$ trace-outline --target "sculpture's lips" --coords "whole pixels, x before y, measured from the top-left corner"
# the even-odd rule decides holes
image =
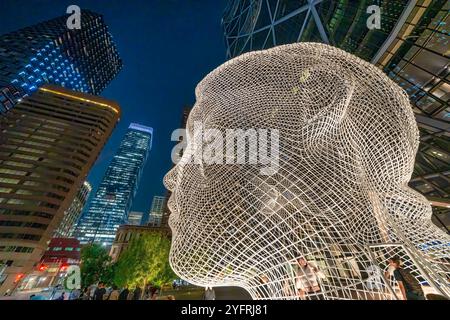
[[[172,230],[172,231],[176,231],[174,229],[178,215],[178,213],[176,209],[175,199],[175,195],[176,194],[172,193],[168,200],[168,201],[167,205],[170,211],[169,222],[168,220],[169,226]]]

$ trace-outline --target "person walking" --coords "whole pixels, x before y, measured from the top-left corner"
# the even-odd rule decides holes
[[[129,291],[128,286],[126,286],[120,293],[118,297],[118,300],[126,300],[128,299]]]
[[[69,299],[70,300],[77,300],[80,296],[80,290],[78,289],[74,289],[70,292]]]
[[[86,287],[81,294],[79,298],[79,300],[90,300],[89,287]]]
[[[119,300],[119,294],[120,294],[118,289],[116,285],[113,285],[112,288],[112,290],[110,294],[109,295],[108,301],[109,300]]]
[[[59,297],[54,300],[65,300],[65,292],[63,291]]]
[[[150,300],[158,300],[159,292],[158,290],[155,290],[152,295]]]
[[[393,268],[393,275],[398,284],[401,293],[404,300],[426,300],[423,290],[419,282],[409,271],[402,268],[400,258],[396,256],[389,259],[389,266]]]
[[[213,288],[207,286],[206,288],[205,286],[205,291],[203,296],[203,300],[215,300],[216,298],[215,292]]]
[[[97,284],[92,284],[88,289],[89,300],[94,300],[95,291],[96,291],[98,287]]]
[[[297,261],[298,266],[296,284],[296,289],[298,290],[298,294],[301,299],[305,299],[306,294],[315,293],[319,292],[320,288],[318,280],[318,275],[317,275],[319,271],[317,267],[307,261],[304,257],[300,257]]]
[[[106,292],[105,286],[103,282],[100,282],[98,285],[97,289],[95,291],[94,296],[94,300],[103,300],[104,296]]]
[[[140,300],[141,298],[142,289],[140,287],[136,287],[133,293],[133,297],[132,300]]]
[[[103,299],[101,300],[109,300],[110,298],[110,296],[113,290],[112,286],[110,287],[105,287],[105,292],[103,296]]]

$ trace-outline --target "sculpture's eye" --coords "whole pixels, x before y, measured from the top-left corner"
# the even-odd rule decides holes
[[[346,100],[351,92],[348,88],[352,86],[352,79],[344,79],[344,70],[333,69],[326,65],[319,64],[311,67],[305,68],[298,76],[298,83],[293,87],[298,89],[296,94],[298,102],[302,105],[302,109],[306,115],[306,119],[313,119],[329,112],[329,110],[337,107],[342,101]]]

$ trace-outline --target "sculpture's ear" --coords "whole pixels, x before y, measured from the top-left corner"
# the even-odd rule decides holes
[[[321,109],[313,116],[307,120],[306,124],[301,130],[301,135],[304,145],[305,151],[313,153],[313,154],[335,144],[335,139],[338,132],[340,131],[341,125],[347,114],[348,107],[352,98],[355,86],[353,79],[340,79],[342,80],[336,88],[336,92],[324,92],[323,94],[333,96],[328,105],[324,106],[317,106]]]

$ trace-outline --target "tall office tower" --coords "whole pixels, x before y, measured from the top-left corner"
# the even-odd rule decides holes
[[[77,222],[79,219],[90,194],[92,187],[89,182],[85,181],[82,185],[78,191],[69,208],[65,211],[63,219],[58,228],[55,232],[54,237],[63,238],[69,238],[71,237]]]
[[[150,226],[158,227],[161,226],[163,215],[163,211],[166,200],[166,197],[160,196],[154,196],[153,199],[151,209],[149,213],[148,222],[146,223]]]
[[[144,216],[143,212],[137,211],[131,211],[128,216],[127,224],[130,225],[140,225],[142,224],[143,214]]]
[[[120,108],[116,103],[91,95],[77,92],[46,84],[30,96],[25,98],[4,116],[0,122],[1,141],[0,146],[0,295],[9,289],[13,289],[23,277],[39,261],[55,231],[64,217],[64,212],[68,209],[100,152],[113,130],[120,117]]]
[[[231,0],[222,20],[228,57],[234,57],[244,52],[272,47],[278,45],[303,41],[324,42],[343,49],[376,65],[401,86],[410,96],[421,134],[421,142],[416,161],[413,178],[410,183],[412,187],[426,196],[434,206],[434,211],[441,216],[450,214],[450,136],[449,128],[450,116],[449,35],[448,31],[450,2],[443,0],[392,0],[348,1],[326,0],[320,1],[302,0],[251,0],[247,1]],[[381,29],[367,27],[367,22],[374,11],[367,9],[372,5],[379,5]],[[437,214],[434,218],[443,221]]]
[[[81,243],[98,242],[106,246],[111,245],[115,237],[115,234],[119,226],[127,222],[132,203],[137,191],[142,173],[151,147],[152,141],[153,129],[139,124],[131,123],[121,143],[117,152],[113,158],[94,197],[77,225],[74,236],[79,239]]]
[[[122,67],[122,63],[107,27],[102,16],[91,11],[83,10],[81,14],[81,29],[68,29],[66,24],[68,15],[60,17],[28,27],[0,36],[0,114],[11,108],[21,98],[33,92],[44,83],[56,84],[73,90],[98,95],[117,74]]]

